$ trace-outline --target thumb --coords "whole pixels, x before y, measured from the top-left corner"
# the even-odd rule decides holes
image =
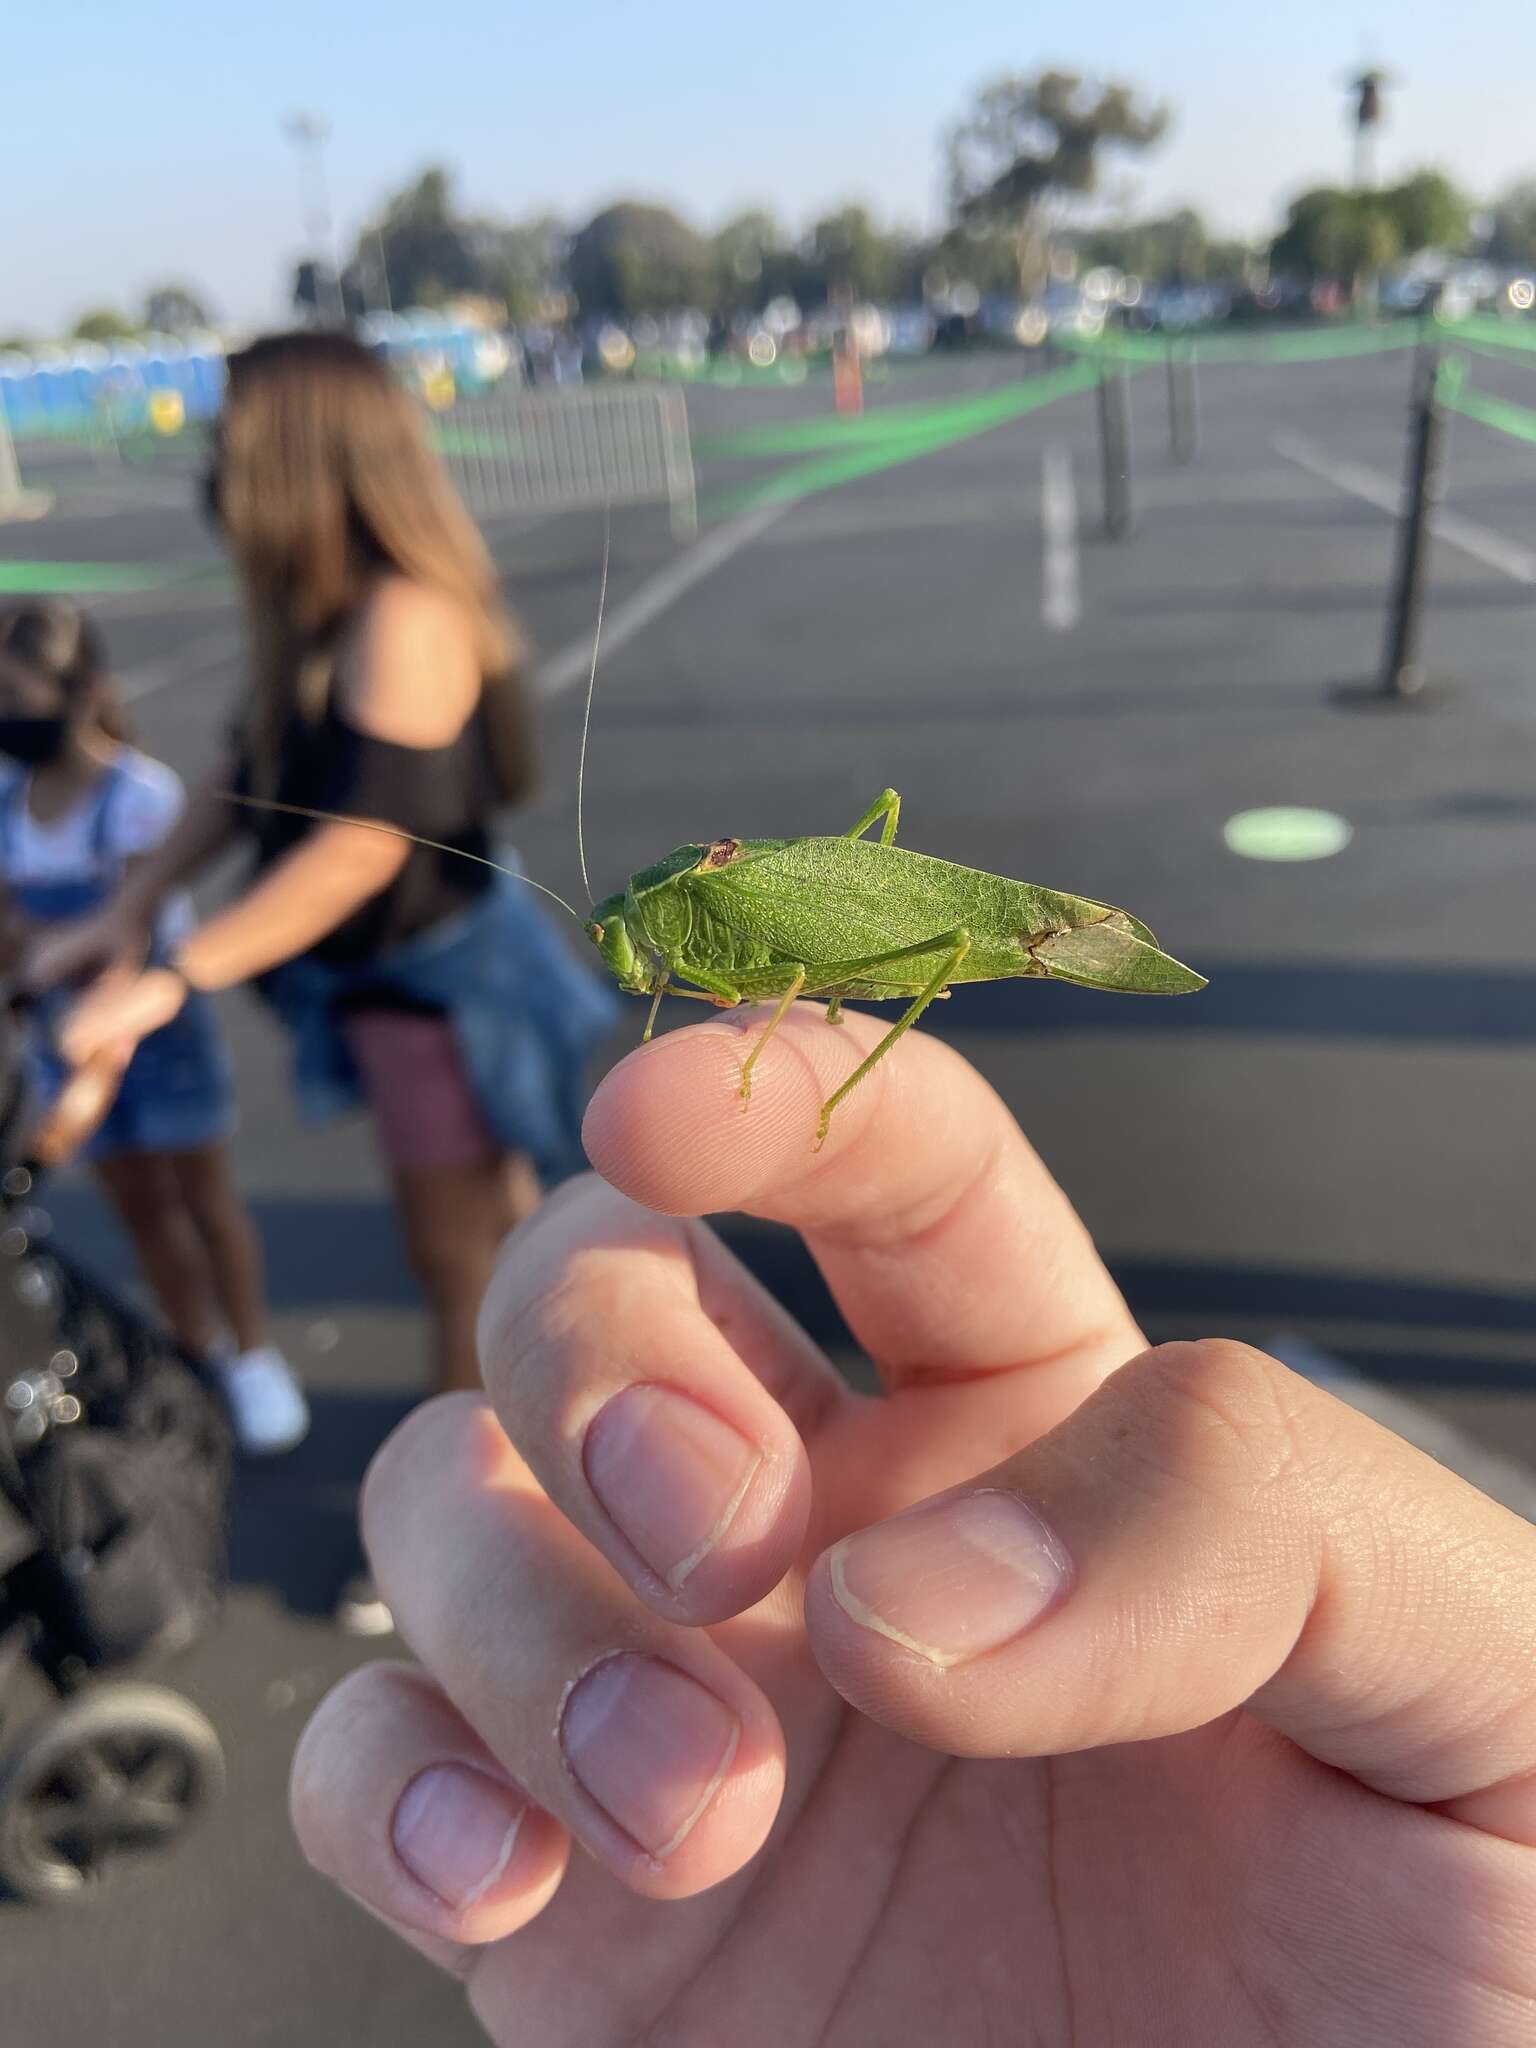
[[[1399,1439],[1265,1356],[1235,1343],[1169,1344],[1124,1366],[1058,1428],[986,1475],[839,1542],[817,1562],[806,1595],[814,1651],[831,1683],[862,1711],[921,1743],[957,1754],[1042,1756],[1184,1732],[1244,1705],[1317,1757],[1397,1799],[1442,1805],[1461,1819],[1536,1844],[1536,1531]]]

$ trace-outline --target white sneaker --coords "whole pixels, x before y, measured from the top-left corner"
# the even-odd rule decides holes
[[[254,1455],[275,1455],[292,1449],[308,1434],[311,1418],[305,1395],[285,1357],[269,1344],[216,1363],[216,1370],[223,1390],[240,1449]]]

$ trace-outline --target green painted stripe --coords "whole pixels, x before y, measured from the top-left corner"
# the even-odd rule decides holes
[[[150,564],[0,560],[0,593],[34,595],[129,592],[224,580],[226,573],[223,569],[189,569]]]
[[[855,417],[834,416],[780,423],[712,437],[699,443],[700,450],[714,456],[774,455],[890,444],[951,429],[968,432],[1013,418],[1059,394],[1059,388],[1080,389],[1078,382],[1060,388],[1052,379],[1077,379],[1082,365],[1071,365],[1068,369],[982,395],[964,394],[925,403],[883,407]]]
[[[1454,322],[1439,323],[1441,332],[1450,338],[1490,344],[1524,356],[1536,355],[1536,321],[1509,320],[1488,314],[1475,314]]]
[[[997,403],[967,407],[963,417],[955,410],[924,427],[801,464],[763,482],[748,486],[711,505],[711,517],[771,504],[788,503],[906,463],[971,438],[1053,402],[1091,389],[1099,379],[1096,365],[1082,363],[1041,377],[1024,390],[992,395],[993,400],[1008,399],[1007,409]]]
[[[1519,346],[1499,340],[1487,340],[1468,338],[1453,330],[1451,334],[1457,346],[1476,356],[1508,366],[1512,365],[1528,369],[1536,368],[1536,355]]]
[[[1276,333],[1242,335],[1214,330],[1161,337],[1118,334],[1095,341],[1062,337],[1058,344],[1087,357],[1108,357],[1129,362],[1164,363],[1172,345],[1184,352],[1192,348],[1201,362],[1295,363],[1325,361],[1373,355],[1415,345],[1421,339],[1417,323],[1405,322],[1386,328],[1364,326],[1330,329],[1305,328]]]
[[[1536,410],[1463,387],[1459,389],[1441,385],[1443,403],[1452,410],[1498,431],[1536,444]]]

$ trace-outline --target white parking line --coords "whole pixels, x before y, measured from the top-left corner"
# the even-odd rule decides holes
[[[1402,513],[1405,493],[1402,485],[1366,466],[1328,456],[1300,436],[1282,432],[1272,438],[1275,451],[1323,480],[1395,517]],[[1472,558],[1524,584],[1536,584],[1536,554],[1477,523],[1438,510],[1430,516],[1429,529],[1438,538]]]
[[[700,581],[745,547],[788,509],[787,502],[761,506],[724,525],[667,566],[609,612],[603,631],[603,653],[606,660]],[[538,669],[536,687],[539,695],[551,698],[587,676],[592,658],[593,637],[589,632],[570,644]]]
[[[1042,620],[1051,631],[1066,632],[1076,627],[1082,616],[1077,539],[1077,521],[1074,477],[1070,450],[1062,445],[1046,449],[1042,463],[1041,515],[1044,544],[1042,568]]]

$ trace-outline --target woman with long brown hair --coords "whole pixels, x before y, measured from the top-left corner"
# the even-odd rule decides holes
[[[256,977],[295,1035],[300,1101],[320,1113],[361,1091],[373,1112],[410,1255],[430,1305],[439,1387],[476,1386],[475,1314],[501,1238],[538,1200],[539,1183],[579,1164],[579,1067],[612,1015],[608,998],[547,932],[525,889],[477,863],[492,851],[491,813],[529,788],[530,744],[518,636],[499,600],[488,552],[428,442],[417,406],[379,359],[344,334],[300,333],[265,337],[231,358],[207,498],[243,583],[254,657],[254,676],[232,749],[164,848],[127,882],[96,942],[99,956],[141,922],[162,893],[242,834],[255,844],[252,884],[183,942],[172,964],[84,998],[63,1040],[73,1058],[158,1026],[195,990],[218,990]],[[344,815],[326,820],[229,803],[230,789],[261,801]]]

